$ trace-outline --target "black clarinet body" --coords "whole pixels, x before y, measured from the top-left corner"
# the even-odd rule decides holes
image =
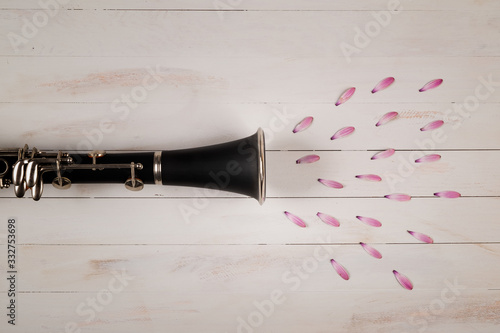
[[[141,190],[147,184],[199,187],[232,192],[255,198],[261,205],[265,199],[266,184],[265,167],[265,142],[263,130],[259,129],[255,134],[239,140],[208,146],[186,149],[145,152],[118,152],[108,153],[101,151],[94,151],[86,154],[57,152],[42,152],[34,148],[30,150],[27,146],[21,149],[0,151],[0,189],[14,186],[15,195],[22,198],[29,189],[34,200],[39,200],[43,192],[43,185],[50,183],[58,189],[69,189],[72,183],[124,183],[127,189],[135,191]]]

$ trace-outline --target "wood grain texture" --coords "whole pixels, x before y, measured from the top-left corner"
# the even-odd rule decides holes
[[[14,216],[18,222],[17,326],[9,325],[2,309],[0,332],[335,332],[497,332],[499,328],[500,186],[497,170],[500,159],[500,43],[500,2],[493,0],[400,1],[397,13],[388,14],[389,1],[135,0],[114,1],[3,1],[0,5],[0,105],[2,120],[0,147],[13,148],[25,144],[51,150],[162,150],[186,148],[238,139],[265,128],[267,151],[268,200],[261,208],[255,200],[233,194],[191,188],[148,186],[141,192],[127,192],[122,185],[74,185],[66,192],[47,186],[40,202],[15,198],[12,189],[0,191],[0,248],[6,249],[8,232],[4,222]],[[9,304],[6,253],[3,249],[0,255],[0,304],[3,309]],[[415,288],[410,291],[401,288],[391,271],[395,269],[409,277]],[[388,75],[397,79],[389,89],[372,94],[373,86]],[[328,260],[335,258],[351,275],[347,282],[337,275]],[[291,133],[296,124],[307,116],[315,117],[312,126],[302,133]],[[442,160],[422,165],[413,162],[424,153],[440,153]],[[332,133],[345,126],[355,126],[353,135],[331,142]],[[333,106],[341,93],[350,87],[357,87],[354,96],[343,105]],[[317,211],[330,214],[341,222],[338,228],[327,225],[316,216]],[[441,130],[422,132],[418,129],[435,119],[446,121]],[[433,237],[434,244],[423,244],[406,232],[410,229]],[[436,198],[432,193],[444,190],[460,191],[462,199]],[[317,178],[333,179],[345,185],[340,191],[318,184]],[[376,128],[379,118],[391,110],[399,113],[398,119]],[[389,147],[397,150],[391,158],[373,161],[370,156]],[[382,197],[391,193],[406,193],[414,197],[408,202],[396,202]],[[383,254],[380,260],[368,256],[358,242],[370,244]],[[307,154],[319,154],[319,162],[297,166],[295,160]],[[422,93],[418,91],[427,81],[443,78],[442,86]],[[301,229],[285,217],[286,210],[302,218],[308,227]],[[375,183],[355,179],[355,174],[379,174],[383,181]],[[356,216],[372,217],[383,223],[379,229],[364,224]]]
[[[67,246],[61,245],[33,245],[19,246],[19,252],[23,259],[19,265],[19,271],[33,273],[20,275],[19,281],[20,291],[65,292],[98,292],[101,286],[106,285],[113,272],[125,272],[135,278],[126,292],[139,293],[143,290],[153,290],[159,293],[180,290],[195,292],[219,290],[229,293],[260,292],[267,283],[282,288],[288,285],[293,291],[298,283],[296,276],[303,274],[304,283],[300,287],[301,292],[312,292],[352,290],[377,291],[400,288],[392,274],[393,269],[399,270],[409,277],[418,290],[439,289],[445,279],[459,278],[469,289],[500,289],[500,281],[488,277],[500,275],[500,268],[496,263],[500,254],[500,244],[462,244],[452,245],[406,244],[376,245],[383,255],[382,261],[367,255],[359,244],[342,245],[264,245],[259,247],[248,245],[215,245],[211,246],[175,245],[112,246],[106,245]],[[335,272],[328,261],[333,258],[344,265],[350,274],[350,279],[344,282]],[[482,274],[481,269],[484,265],[489,267],[489,275]],[[3,291],[7,286],[7,281],[2,281]]]
[[[443,310],[436,310],[439,316],[430,311],[430,307],[439,309],[438,302],[441,298],[441,291],[446,290],[447,286],[443,280],[438,289],[415,291],[414,297],[409,298],[405,290],[377,291],[324,292],[312,293],[283,291],[282,303],[274,307],[272,315],[263,318],[261,325],[250,328],[263,332],[275,332],[290,324],[290,313],[295,313],[297,308],[302,310],[300,316],[293,320],[294,324],[288,332],[301,332],[313,329],[318,332],[327,332],[333,330],[343,332],[385,332],[389,330],[401,332],[412,332],[420,330],[440,331],[452,328],[458,330],[465,326],[470,330],[492,333],[496,332],[499,292],[473,289],[459,290],[460,294],[451,304],[446,304]],[[122,293],[114,296],[106,311],[96,312],[96,320],[87,323],[88,315],[80,316],[75,313],[75,308],[81,304],[85,305],[88,299],[96,298],[96,293],[72,293],[68,294],[50,293],[20,294],[20,299],[25,305],[25,311],[33,320],[23,325],[19,331],[33,329],[42,332],[63,331],[67,323],[75,323],[82,331],[93,332],[110,331],[135,332],[139,330],[162,331],[183,331],[190,332],[198,330],[200,322],[204,323],[206,332],[236,332],[241,324],[240,318],[248,324],[248,317],[259,323],[255,302],[260,303],[269,299],[270,292],[275,289],[268,289],[257,293],[191,292],[170,292],[167,297],[160,297],[155,293]],[[40,303],[51,304],[51,307],[38,307]],[[446,297],[452,298],[453,294],[446,293]],[[317,304],[328,304],[318,308]],[[356,309],[354,314],[348,309]],[[82,308],[88,311],[90,306]],[[246,332],[242,327],[239,332]]]
[[[284,0],[276,0],[271,2],[263,0],[223,0],[219,1],[207,0],[172,0],[168,1],[156,0],[111,0],[104,2],[97,0],[59,0],[60,7],[68,10],[75,9],[87,10],[104,9],[114,10],[118,9],[137,10],[146,9],[183,10],[235,11],[240,10],[256,10],[260,11],[271,10],[281,11],[286,10],[334,10],[338,11],[355,10],[378,10],[387,9],[388,2],[384,0],[362,1],[355,1],[341,0],[337,1],[307,0],[290,1]],[[498,3],[493,0],[467,0],[461,1],[445,0],[437,2],[430,0],[413,1],[409,0],[400,0],[401,6],[409,10],[467,10],[467,11],[500,9]],[[20,2],[13,0],[4,0],[1,9],[36,9],[43,8],[39,0],[27,0]]]
[[[426,57],[437,56],[458,57],[498,56],[499,47],[497,30],[500,23],[494,11],[401,11],[396,14],[388,14],[387,22],[382,27],[370,11],[232,11],[224,13],[222,17],[213,11],[60,11],[52,17],[46,14],[47,19],[40,22],[40,30],[35,26],[32,33],[24,26],[40,11],[34,10],[16,11],[3,10],[3,30],[10,33],[29,37],[21,42],[12,35],[0,40],[0,55],[89,56],[147,56],[250,57],[284,57],[289,58],[313,56],[334,57],[345,57],[340,44],[345,43],[359,47],[360,51],[355,53],[356,57],[388,57],[388,48],[392,57]],[[365,33],[373,26],[373,33]],[[366,36],[357,39],[358,34]]]
[[[341,110],[334,109],[333,104],[281,103],[200,103],[187,100],[183,103],[142,103],[127,113],[113,111],[111,103],[40,103],[0,103],[1,111],[9,115],[9,121],[18,125],[4,129],[1,144],[5,148],[17,148],[24,143],[48,150],[61,149],[60,141],[64,141],[63,148],[70,151],[95,149],[112,150],[165,150],[195,147],[204,144],[214,144],[238,139],[253,134],[258,127],[263,127],[266,135],[266,149],[276,151],[347,150],[376,151],[391,148],[399,150],[500,150],[500,136],[496,125],[500,122],[499,103],[485,104],[470,114],[470,118],[451,119],[437,132],[421,132],[419,128],[434,120],[447,118],[445,112],[452,108],[451,104],[425,103],[409,103],[353,104],[347,105]],[[375,123],[388,110],[398,110],[399,118],[386,125],[376,128]],[[357,129],[354,134],[344,139],[331,141],[330,137],[339,129],[345,126],[353,126]],[[293,135],[292,130],[298,122],[308,116],[313,116],[315,120],[308,130]],[[39,113],[42,117],[33,119],[26,116]]]
[[[42,57],[38,58],[6,56],[0,65],[5,74],[1,79],[2,84],[9,85],[1,92],[0,99],[4,102],[110,102],[124,94],[130,94],[136,86],[150,85],[146,98],[133,102],[175,104],[186,103],[194,98],[204,103],[239,103],[244,104],[277,103],[327,104],[335,111],[347,111],[360,104],[364,106],[385,103],[419,104],[428,103],[444,104],[463,103],[469,95],[476,95],[476,88],[489,79],[492,83],[486,88],[481,88],[477,91],[481,96],[480,104],[500,102],[499,82],[500,68],[497,57],[447,57],[441,56],[420,58],[409,55],[401,57],[366,57],[357,59],[355,63],[347,64],[344,58],[283,56],[258,58],[223,55],[216,57],[200,56],[203,52],[197,55],[154,57],[150,56],[126,57]],[[336,107],[333,105],[344,90],[354,85],[358,90],[347,104]],[[388,76],[395,76],[396,82],[386,90],[372,95],[371,90],[379,81]],[[438,78],[443,78],[444,82],[439,88],[422,93],[418,91],[426,82]],[[155,81],[152,77],[158,78],[159,84],[154,86]]]
[[[252,245],[265,244],[351,244],[360,242],[384,244],[389,243],[419,243],[406,232],[406,230],[418,231],[432,236],[435,243],[487,243],[498,242],[500,235],[499,213],[500,214],[499,198],[463,198],[455,200],[435,199],[415,199],[408,203],[393,202],[386,199],[327,198],[313,199],[270,199],[261,207],[252,199],[213,198],[209,199],[194,198],[169,199],[160,197],[155,199],[112,198],[104,199],[84,199],[76,198],[60,199],[44,198],[44,215],[39,214],[37,210],[40,205],[30,199],[2,198],[1,202],[20,220],[20,244],[46,245],[55,244],[71,245],[100,244],[132,245],[137,244],[223,245],[240,244]],[[316,215],[318,211],[337,217],[341,226],[337,228],[324,224]],[[299,228],[287,219],[283,213],[285,209],[302,218],[307,223],[307,228]],[[358,215],[376,218],[382,223],[382,227],[376,228],[365,225],[356,219]],[[6,244],[4,233],[0,244]]]
[[[444,67],[433,58],[402,58],[396,67],[393,59],[368,57],[358,69],[325,59],[310,58],[288,61],[279,59],[254,61],[249,58],[240,59],[196,58],[162,60],[154,58],[36,58],[8,58],[0,83],[6,87],[0,93],[1,106],[19,126],[6,128],[4,145],[14,147],[18,145],[18,135],[25,142],[47,148],[58,149],[61,136],[74,151],[83,140],[99,149],[171,149],[198,145],[200,141],[219,142],[241,137],[241,133],[252,133],[258,126],[265,127],[269,149],[284,150],[343,149],[378,149],[390,147],[404,149],[424,149],[425,141],[431,140],[430,149],[499,149],[500,138],[497,130],[500,90],[496,87],[500,73],[497,58],[439,58],[451,66]],[[357,127],[356,135],[333,143],[328,138],[338,129],[347,125]],[[398,79],[388,90],[374,94],[369,93],[375,84],[386,75],[394,75]],[[446,120],[442,135],[419,132],[422,126],[436,119]],[[292,128],[305,116],[314,116],[316,120],[308,131],[292,135]],[[445,83],[435,90],[421,93],[417,90],[432,77],[445,77]],[[335,107],[335,101],[349,84],[357,87],[357,93],[345,104]],[[399,111],[399,119],[380,128],[374,127],[379,118],[388,111]],[[48,116],[33,120],[25,116],[37,112]],[[144,83],[157,86],[141,96]],[[486,87],[482,82],[492,79],[493,85]],[[421,67],[427,70],[414,73],[411,69]],[[475,97],[477,91],[485,97],[482,101]],[[467,68],[459,72],[454,67]],[[100,129],[104,121],[105,133]],[[413,75],[405,74],[409,69]],[[347,78],[339,82],[338,77]]]

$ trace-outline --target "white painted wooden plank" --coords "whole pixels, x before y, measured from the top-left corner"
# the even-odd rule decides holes
[[[97,0],[56,0],[52,1],[30,0],[17,1],[13,0],[3,0],[1,9],[41,9],[47,7],[42,4],[57,2],[59,8],[70,9],[125,9],[129,10],[152,9],[181,10],[207,10],[226,11],[249,10],[299,10],[303,11],[314,10],[336,10],[340,11],[351,10],[386,10],[391,2],[386,0],[355,1],[341,0],[334,1],[314,0],[275,0],[271,1],[259,0],[170,0],[108,0],[104,2]],[[484,0],[480,1],[468,0],[455,1],[451,0],[442,0],[438,2],[430,0],[413,1],[409,0],[401,0],[395,3],[403,10],[424,10],[428,11],[441,10],[465,10],[469,11],[482,10],[496,10],[500,9],[498,2],[494,0]],[[56,7],[53,4],[50,8]]]
[[[127,103],[124,95],[130,96],[129,105],[148,103],[182,104],[200,108],[206,103],[245,103],[258,104],[301,103],[321,108],[323,103],[338,114],[342,114],[372,105],[384,103],[439,103],[431,108],[450,108],[452,103],[469,105],[463,110],[472,113],[485,103],[500,102],[500,66],[497,57],[471,58],[466,57],[448,58],[418,58],[412,57],[396,59],[391,57],[367,58],[359,59],[356,65],[349,66],[341,59],[334,60],[323,57],[297,58],[297,54],[288,59],[280,58],[255,59],[248,57],[229,58],[224,56],[208,57],[113,57],[109,58],[65,57],[60,58],[44,57],[5,57],[0,66],[4,74],[0,79],[0,85],[4,87],[0,93],[0,102],[100,102],[111,103],[116,99],[115,108]],[[381,80],[388,76],[396,77],[396,82],[386,90],[372,95],[371,90]],[[335,103],[344,90],[353,85],[358,90],[346,104],[335,107]],[[422,93],[418,91],[426,82],[440,77],[445,81],[439,88]],[[140,95],[142,90],[146,90],[145,96]]]
[[[40,202],[34,202],[30,199],[11,199],[1,198],[0,203],[4,217],[15,216],[18,221],[18,243],[23,244],[119,244],[124,245],[147,244],[191,244],[195,245],[268,244],[309,244],[313,243],[354,244],[361,242],[373,244],[396,243],[421,243],[408,234],[407,230],[417,231],[431,236],[435,243],[481,243],[498,242],[500,238],[500,198],[462,198],[458,200],[430,199],[414,199],[409,203],[397,203],[384,199],[354,199],[350,198],[334,199],[270,199],[261,207],[252,199],[216,199],[190,198],[170,200],[160,199],[58,199],[42,198]],[[319,211],[338,218],[341,227],[336,228],[325,224],[315,215]],[[380,228],[369,227],[355,218],[359,215],[376,218],[383,224]],[[285,217],[283,211],[288,211],[305,220],[307,228],[299,228]],[[0,231],[0,244],[6,244],[6,229]]]
[[[399,151],[389,158],[380,160],[370,160],[375,151],[328,151],[317,152],[322,159],[314,164],[296,164],[297,159],[311,152],[306,151],[294,152],[269,151],[267,155],[266,166],[267,194],[268,198],[293,197],[303,198],[326,197],[334,198],[345,197],[381,198],[392,193],[403,193],[416,197],[433,197],[434,193],[441,191],[457,191],[464,196],[500,196],[500,180],[496,174],[500,159],[500,151],[438,151],[442,157],[440,161],[426,164],[418,164],[414,162],[415,158],[423,156],[424,152]],[[148,185],[140,192],[126,191],[122,185],[86,184],[76,184],[67,191],[62,191],[49,186],[45,186],[44,197],[165,197],[244,197],[236,194],[207,189],[210,184],[206,183],[197,188]],[[371,182],[360,180],[354,176],[364,174],[376,174],[383,178],[381,182]],[[330,188],[319,183],[318,179],[335,180],[345,186],[341,189]],[[13,198],[13,189],[7,189],[0,192],[1,197]],[[213,177],[214,185],[223,183],[222,178]],[[410,203],[397,203],[404,205]]]
[[[232,332],[240,333],[257,332],[302,332],[306,331],[323,332],[415,332],[422,330],[433,332],[453,331],[459,333],[479,332],[494,333],[498,332],[498,291],[488,291],[466,288],[462,290],[458,279],[459,288],[451,289],[445,281],[441,281],[440,289],[408,292],[403,290],[304,293],[291,291],[287,288],[275,290],[283,291],[283,296],[276,299],[280,302],[272,307],[265,301],[270,299],[270,293],[274,290],[272,285],[266,284],[262,291],[254,293],[236,293],[212,292],[194,293],[186,290],[159,294],[146,290],[139,293],[129,293],[126,286],[123,292],[114,294],[111,302],[102,307],[102,311],[91,311],[88,300],[97,299],[97,293],[48,293],[20,294],[18,299],[23,311],[16,327],[6,327],[5,321],[0,323],[1,327],[10,332],[64,332],[67,324],[75,323],[82,332],[136,332],[140,331],[159,332],[205,332],[209,333]],[[265,315],[256,307],[255,303],[269,305],[269,316]],[[75,312],[78,306],[85,312],[81,315]],[[92,313],[96,316],[88,321]],[[441,293],[444,289],[444,301]],[[107,283],[100,287],[107,288]]]
[[[500,161],[500,152],[496,151],[439,152],[442,157],[441,161],[425,164],[419,164],[414,162],[416,158],[423,156],[425,152],[399,152],[388,159],[376,160],[370,160],[375,152],[318,152],[321,160],[313,164],[295,164],[295,160],[303,156],[305,152],[279,153],[280,162],[275,162],[271,153],[268,169],[269,181],[268,189],[270,196],[297,197],[359,197],[380,197],[392,193],[404,193],[414,196],[431,196],[437,192],[445,190],[455,190],[466,196],[496,196],[500,195],[495,169]],[[341,189],[332,189],[317,182],[318,178],[336,180],[345,186]],[[364,174],[374,174],[382,176],[382,182],[369,182],[358,179],[354,176]],[[288,158],[288,163],[282,160]]]
[[[2,10],[1,31],[7,38],[0,39],[0,55],[94,56],[198,56],[295,57],[314,56],[343,57],[346,52],[341,50],[341,44],[346,43],[358,49],[353,53],[355,57],[420,56],[424,57],[447,56],[498,56],[500,52],[498,38],[498,15],[496,11],[401,11],[396,15],[388,13],[381,26],[370,11],[271,11],[225,11],[223,17],[212,11],[86,11],[74,10],[60,11],[51,18],[49,14],[35,10]],[[34,16],[40,28],[34,26],[29,30]]]
[[[435,103],[370,103],[345,105],[346,109],[335,109],[331,104],[285,103],[276,104],[218,103],[203,103],[186,97],[185,103],[142,103],[135,108],[125,109],[114,112],[111,103],[0,103],[5,125],[0,136],[0,146],[4,148],[15,148],[26,144],[47,150],[161,150],[180,149],[231,141],[253,134],[259,126],[265,129],[267,150],[383,150],[389,148],[409,150],[478,149],[500,149],[500,133],[497,126],[500,122],[499,103],[486,103],[470,113],[470,118],[457,118],[457,113],[447,115],[448,110],[452,110],[451,104]],[[355,126],[355,134],[341,140],[331,141],[330,137],[339,129],[345,126]],[[447,122],[440,132],[420,132],[420,128],[432,121],[443,119]],[[389,110],[399,112],[399,118],[384,126],[375,127],[375,123]],[[308,116],[313,116],[315,120],[308,130],[295,134],[291,133],[295,125]]]
[[[384,257],[379,260],[370,256],[358,245],[270,245],[264,246],[228,245],[177,245],[109,246],[103,245],[73,246],[55,245],[17,246],[18,291],[66,292],[79,291],[98,292],[109,280],[113,272],[123,272],[136,278],[126,291],[139,293],[144,290],[155,291],[159,293],[183,290],[198,292],[219,290],[230,293],[249,292],[258,292],[268,283],[277,287],[301,284],[300,291],[307,292],[354,290],[396,290],[401,288],[391,272],[395,269],[409,277],[416,290],[439,289],[443,280],[457,278],[470,289],[500,289],[500,267],[497,263],[500,252],[500,244],[463,244],[445,245],[437,244],[375,245]],[[350,277],[347,282],[338,276],[330,264],[332,257],[348,270]],[[6,290],[9,282],[2,278],[1,289]],[[488,274],[484,274],[484,267],[488,267]],[[303,284],[306,275],[312,275]]]

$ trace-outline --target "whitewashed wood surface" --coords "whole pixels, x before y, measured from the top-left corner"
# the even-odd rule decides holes
[[[357,30],[376,25],[375,17],[398,1],[295,1],[225,0],[28,1],[1,0],[0,5],[0,147],[13,148],[27,144],[44,149],[166,150],[218,143],[248,136],[261,126],[267,137],[268,198],[264,206],[235,194],[184,188],[146,186],[142,192],[127,192],[122,185],[76,185],[64,192],[47,186],[40,202],[15,198],[12,189],[0,191],[0,282],[0,332],[444,332],[498,332],[500,325],[500,111],[500,2],[494,0],[426,1],[400,0],[397,13],[384,15],[388,21],[349,59],[342,53],[342,43],[354,46]],[[16,326],[8,324],[7,218],[17,218],[18,264]],[[415,286],[411,291],[401,288],[391,272],[396,269],[409,277]],[[378,81],[392,75],[397,81],[388,89],[374,94],[370,92]],[[351,279],[343,281],[329,264],[332,257],[347,268]],[[345,105],[333,106],[342,92],[353,85],[358,91]],[[343,126],[355,126],[355,134],[332,142],[329,138]],[[294,135],[291,129],[306,116],[314,116],[312,127]],[[147,96],[127,105],[122,99],[148,84]],[[441,161],[417,165],[413,160],[427,153],[440,153]],[[384,257],[378,261],[364,252],[358,242],[372,244]],[[407,234],[410,229],[432,236],[435,244],[424,244]],[[339,219],[339,228],[326,225],[315,215],[321,211]],[[399,118],[381,127],[374,125],[388,111],[399,111]],[[439,131],[420,132],[421,127],[438,118],[446,121]],[[296,165],[297,158],[314,153],[322,157],[316,164]],[[383,182],[371,183],[355,179],[355,174],[378,173]],[[318,177],[340,181],[345,187],[339,191],[319,184]],[[397,152],[388,159],[371,161],[372,154],[392,147]],[[392,193],[406,193],[414,197],[408,202],[394,202],[383,197]],[[307,228],[298,228],[282,212],[290,211],[305,220]],[[431,79],[443,78],[442,86],[422,93],[418,90]],[[446,190],[460,191],[460,199],[436,198],[433,193]],[[355,216],[378,218],[383,227],[374,228],[361,223]]]

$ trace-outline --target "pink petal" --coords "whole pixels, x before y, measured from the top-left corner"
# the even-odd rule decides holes
[[[392,111],[394,112],[389,112],[387,113],[383,116],[380,119],[377,123],[376,125],[377,127],[385,124],[392,120],[393,120],[399,115],[398,112]]]
[[[293,130],[293,133],[297,133],[302,131],[306,129],[311,125],[313,121],[313,117],[310,116],[305,118],[297,124]]]
[[[393,149],[389,149],[382,151],[375,154],[371,157],[371,160],[375,160],[380,159],[387,158],[391,156],[395,153],[395,150]]]
[[[441,192],[437,192],[433,194],[438,197],[449,198],[456,198],[461,197],[461,194],[459,192],[453,191],[439,191]]]
[[[437,79],[433,80],[424,85],[420,90],[419,88],[419,92],[423,92],[430,89],[433,89],[441,85],[443,81],[443,79]]]
[[[425,127],[420,128],[420,131],[427,131],[436,129],[440,127],[444,124],[444,121],[442,120],[438,120],[431,122],[424,126]]]
[[[331,180],[322,179],[318,179],[319,182],[328,187],[339,189],[343,188],[343,185],[341,183]]]
[[[391,85],[395,80],[393,77],[387,77],[379,82],[372,90],[372,91],[370,92],[375,93],[381,90],[385,89]]]
[[[354,93],[356,89],[354,87],[350,87],[352,88],[347,89],[339,98],[335,104],[335,106],[337,106],[344,103],[350,99]]]
[[[284,212],[287,218],[295,224],[302,228],[306,227],[306,225],[304,221],[300,218],[297,216],[286,211]]]
[[[418,232],[407,230],[408,233],[418,240],[422,241],[423,242],[431,244],[433,243],[433,239],[430,237],[424,234]]]
[[[337,227],[341,226],[340,225],[339,221],[335,218],[329,215],[319,212],[316,215],[325,223],[332,226]]]
[[[300,164],[313,163],[318,161],[319,159],[320,161],[320,157],[317,155],[311,154],[313,155],[307,155],[300,158],[296,161],[296,164]]]
[[[384,197],[391,200],[400,201],[407,201],[411,200],[411,196],[406,194],[396,193],[392,194],[386,195]]]
[[[362,175],[356,175],[355,177],[359,179],[376,182],[378,182],[382,180],[380,176],[373,174],[364,174]]]
[[[428,154],[430,155],[426,155],[416,160],[415,159],[415,163],[423,163],[437,161],[441,159],[441,155],[435,154]]]
[[[412,290],[413,289],[413,285],[412,283],[407,277],[395,270],[393,270],[393,273],[400,285],[404,288],[408,290]]]
[[[354,132],[355,128],[351,126],[347,126],[349,127],[345,127],[337,131],[331,138],[331,140],[342,138],[349,135]]]
[[[360,242],[360,244],[367,253],[373,257],[379,259],[383,258],[382,257],[381,253],[377,250],[369,245],[366,244],[362,242]]]
[[[360,216],[356,216],[357,219],[363,222],[368,225],[375,227],[379,227],[383,224],[377,220],[373,218]]]
[[[330,260],[331,264],[338,274],[341,277],[345,280],[349,280],[349,274],[345,268],[340,264],[333,259]]]

